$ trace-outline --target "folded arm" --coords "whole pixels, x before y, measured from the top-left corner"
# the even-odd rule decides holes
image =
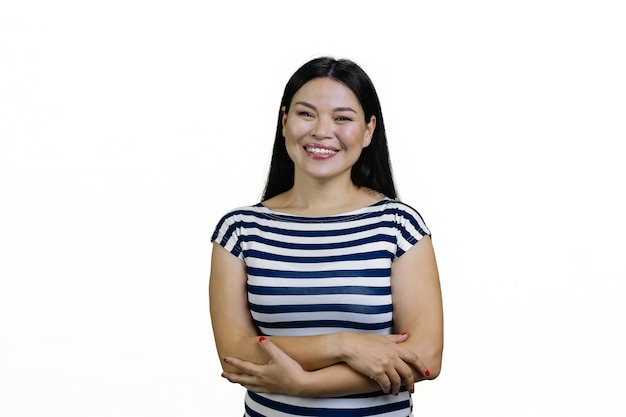
[[[244,263],[215,243],[213,253],[210,284],[210,304],[212,321],[217,350],[221,358],[225,376],[232,382],[236,382],[258,392],[288,393],[292,395],[328,397],[376,391],[382,388],[386,392],[398,392],[401,383],[412,391],[414,382],[426,378],[425,369],[430,369],[432,379],[438,373],[441,357],[436,353],[438,343],[426,343],[418,341],[422,336],[439,332],[421,328],[427,320],[417,320],[411,306],[415,304],[416,298],[397,296],[396,292],[421,289],[409,285],[411,278],[394,278],[398,274],[414,270],[408,256],[414,249],[409,251],[394,263],[392,270],[392,286],[394,301],[394,322],[398,331],[406,331],[408,335],[382,335],[343,332],[329,335],[293,337],[268,337],[272,351],[259,344],[259,333],[253,322],[247,305],[246,274]],[[429,290],[433,296],[440,296],[435,264],[436,291]],[[420,310],[432,308],[428,302],[420,302]],[[433,360],[432,364],[420,356],[423,351]],[[288,374],[293,376],[293,383],[284,383]],[[279,351],[286,356],[275,357],[270,353]],[[435,312],[435,328],[440,323]],[[406,256],[407,262],[399,263]]]

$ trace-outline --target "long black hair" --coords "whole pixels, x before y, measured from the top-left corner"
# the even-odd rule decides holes
[[[288,113],[292,100],[297,91],[306,83],[316,78],[330,78],[341,83],[350,89],[356,96],[364,110],[365,118],[365,123],[369,123],[371,117],[375,115],[376,125],[369,147],[363,148],[361,155],[351,170],[351,179],[354,184],[360,187],[367,187],[393,199],[397,197],[393,179],[383,118],[379,99],[373,84],[367,74],[355,63],[346,59],[336,59],[329,57],[321,57],[312,60],[300,67],[287,82],[280,105],[276,132],[269,172],[262,200],[266,200],[291,189],[294,184],[294,165],[287,152],[283,135],[282,119],[283,113],[280,109],[285,108],[285,114]]]

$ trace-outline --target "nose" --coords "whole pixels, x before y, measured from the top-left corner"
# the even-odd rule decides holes
[[[332,136],[332,120],[327,117],[320,116],[317,119],[313,127],[312,128],[311,135],[318,140],[328,138]]]

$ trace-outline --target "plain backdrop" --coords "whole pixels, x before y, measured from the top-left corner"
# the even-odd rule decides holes
[[[374,79],[382,104],[400,198],[418,209],[433,232],[444,294],[446,335],[443,372],[437,381],[420,383],[414,396],[416,416],[624,416],[626,411],[623,400],[625,296],[625,171],[623,144],[626,138],[626,15],[622,1],[314,1],[26,1],[0,2],[0,416],[153,417],[242,416],[244,390],[223,380],[210,326],[207,295],[212,229],[226,210],[259,201],[267,171],[282,90],[289,76],[308,59],[322,55],[351,58]]]

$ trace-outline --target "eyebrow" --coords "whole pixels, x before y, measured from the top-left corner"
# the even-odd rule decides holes
[[[349,107],[337,107],[332,110],[337,112],[346,111],[352,112],[356,114],[357,112],[353,109]],[[295,105],[299,104],[312,109],[313,110],[317,110],[315,106],[309,103],[301,101],[297,102],[293,104]]]

